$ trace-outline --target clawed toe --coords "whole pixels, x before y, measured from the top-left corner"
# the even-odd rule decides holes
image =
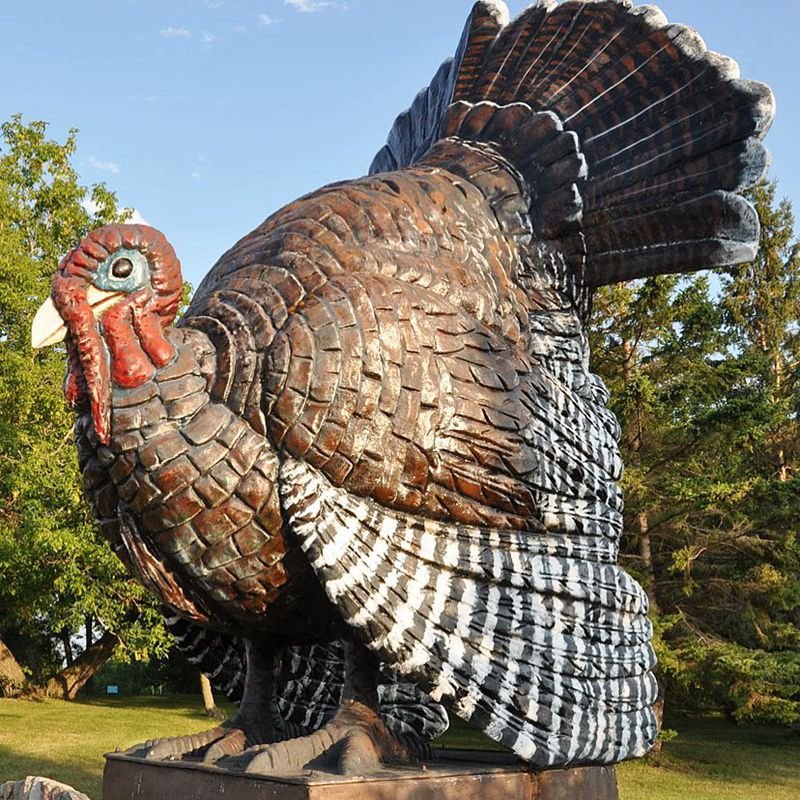
[[[412,760],[409,750],[390,733],[379,718],[364,720],[350,720],[345,714],[336,718],[311,735],[272,744],[249,748],[240,755],[219,761],[221,767],[243,770],[250,774],[268,775],[294,773],[307,769],[327,771],[345,775],[368,774],[379,770],[383,764],[407,763]]]
[[[229,727],[221,725],[211,729],[186,736],[150,740],[133,746],[124,751],[129,755],[150,760],[176,760],[193,753],[203,750],[226,736],[231,731]]]
[[[367,732],[361,729],[356,729],[349,732],[347,736],[338,743],[338,753],[336,754],[338,763],[338,772],[344,775],[351,775],[364,774],[376,771],[381,768],[381,755],[379,748]]]
[[[202,759],[203,763],[216,763],[219,759],[243,752],[248,747],[247,736],[243,730],[237,728],[229,730],[226,735],[218,739],[208,746],[202,754]]]
[[[247,747],[272,740],[256,731],[248,729],[232,721],[208,730],[185,736],[152,740],[133,746],[124,752],[129,755],[150,760],[173,761],[179,760],[196,761],[212,764],[222,759],[242,753]]]

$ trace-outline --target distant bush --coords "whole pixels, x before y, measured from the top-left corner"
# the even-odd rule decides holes
[[[184,658],[176,649],[172,648],[165,658],[152,657],[148,660],[140,661],[127,661],[115,658],[106,663],[94,678],[91,689],[96,694],[105,694],[109,685],[117,685],[121,695],[188,693],[200,693],[199,671]]]

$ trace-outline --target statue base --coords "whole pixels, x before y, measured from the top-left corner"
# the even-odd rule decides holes
[[[421,766],[387,769],[368,776],[348,777],[313,771],[295,775],[252,776],[203,765],[184,762],[156,762],[135,758],[119,753],[107,754],[103,782],[103,800],[307,800],[466,800],[619,800],[614,767],[590,767],[536,772],[508,754],[461,750],[436,751],[436,759]]]

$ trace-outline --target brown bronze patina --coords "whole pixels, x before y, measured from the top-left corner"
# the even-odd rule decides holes
[[[669,23],[657,8],[607,0],[533,4],[512,22],[499,0],[482,0],[474,5],[458,48],[395,124],[366,177],[322,188],[277,211],[217,260],[177,326],[175,318],[182,283],[178,258],[161,233],[142,225],[109,225],[90,234],[62,261],[33,329],[34,344],[68,343],[67,399],[77,410],[76,436],[86,492],[109,543],[139,579],[160,598],[181,644],[240,705],[236,719],[205,733],[143,744],[133,754],[267,774],[322,768],[362,774],[423,757],[450,714],[459,715],[537,769],[608,764],[645,754],[656,738],[654,659],[645,593],[616,562],[623,520],[617,428],[603,383],[589,372],[586,326],[595,287],[638,277],[738,263],[752,258],[758,237],[758,217],[740,192],[763,173],[767,159],[762,142],[775,110],[768,87],[740,79],[734,61],[707,51],[696,32]]]

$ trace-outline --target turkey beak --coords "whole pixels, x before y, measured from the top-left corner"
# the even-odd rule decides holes
[[[31,334],[31,343],[33,348],[37,349],[56,344],[64,339],[67,331],[66,326],[51,297],[50,297],[39,307],[33,320]]]
[[[67,333],[67,327],[50,296],[39,308],[32,323],[31,338],[32,348],[37,349],[53,345],[63,341]],[[120,301],[125,295],[124,293],[103,291],[93,286],[89,286],[86,293],[86,298],[96,319],[99,318],[106,310]]]

